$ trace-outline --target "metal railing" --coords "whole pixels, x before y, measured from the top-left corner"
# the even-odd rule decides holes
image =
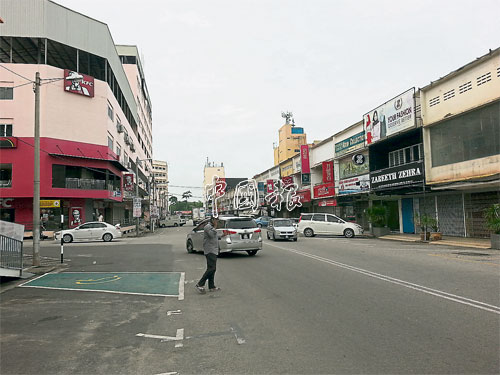
[[[73,178],[66,178],[65,187],[69,189],[75,189],[96,190],[106,190],[106,180],[87,179]]]
[[[19,270],[23,270],[23,242],[0,234],[0,267],[10,269]]]

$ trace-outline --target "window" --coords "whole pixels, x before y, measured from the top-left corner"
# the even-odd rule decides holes
[[[312,216],[312,214],[302,214],[301,216],[301,220],[307,221],[311,220]]]
[[[339,223],[342,221],[337,217],[333,215],[327,215],[327,220],[328,222]]]
[[[11,187],[12,185],[12,164],[0,164],[0,188],[3,187]]]
[[[0,100],[13,100],[13,88],[11,87],[0,87]]]
[[[114,118],[114,112],[112,106],[108,104],[108,116],[113,122]]]
[[[121,148],[119,144],[117,144],[116,147],[116,153],[118,157],[119,158],[121,154]]]
[[[12,136],[12,124],[0,124],[0,136],[3,137]]]
[[[500,153],[500,128],[498,125],[500,122],[500,100],[494,103],[472,111],[452,119],[447,120],[435,125],[430,128],[430,133],[432,156],[432,166],[436,167],[495,155]]]
[[[81,225],[80,224],[79,229],[91,229],[93,227],[92,223],[88,223],[86,224]]]
[[[114,146],[113,148],[114,144],[114,141],[112,136],[108,135],[108,148],[112,150],[113,150]]]
[[[410,163],[416,161],[422,160],[422,144],[412,145],[412,146],[390,152],[388,155],[389,157],[389,167],[391,167]]]
[[[128,164],[129,158],[128,154],[125,152],[124,153],[124,162],[126,166]]]
[[[314,214],[312,220],[315,221],[320,221],[324,222],[325,220],[325,215],[323,214]]]

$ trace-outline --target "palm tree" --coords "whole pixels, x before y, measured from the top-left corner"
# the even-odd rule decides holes
[[[184,192],[182,195],[182,199],[183,199],[187,202],[188,199],[192,197],[192,195],[191,191],[187,190],[189,191]]]

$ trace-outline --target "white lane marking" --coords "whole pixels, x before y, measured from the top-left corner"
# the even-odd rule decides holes
[[[184,329],[177,329],[176,335],[176,339],[179,341],[182,341],[184,337]],[[177,342],[175,345],[176,348],[183,347],[183,343],[181,342]]]
[[[185,272],[181,272],[179,283],[179,295],[178,300],[184,300],[184,294],[185,276]]]
[[[500,315],[500,307],[464,297],[445,292],[409,282],[388,276],[363,269],[338,262],[312,254],[271,244],[272,246],[320,261],[359,273],[388,282],[399,285],[422,292],[428,294],[473,307],[498,314]]]
[[[150,293],[144,293],[126,292],[122,292],[109,290],[89,289],[64,288],[51,287],[39,286],[23,285],[19,285],[19,287],[32,288],[46,289],[59,290],[63,290],[91,292],[106,293],[116,294],[139,295],[143,296],[166,297],[180,297],[177,295],[156,294]]]
[[[179,373],[177,372],[165,372],[167,373],[163,373],[155,374],[156,375],[176,375]]]
[[[181,310],[173,310],[171,311],[167,311],[167,316],[176,315],[180,315],[182,314]]]

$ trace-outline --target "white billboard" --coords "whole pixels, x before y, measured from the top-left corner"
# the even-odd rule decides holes
[[[415,89],[412,88],[407,91],[371,111],[363,116],[363,122],[365,133],[366,145],[369,145],[399,132],[403,130],[411,128],[415,126],[415,102],[414,95]]]

